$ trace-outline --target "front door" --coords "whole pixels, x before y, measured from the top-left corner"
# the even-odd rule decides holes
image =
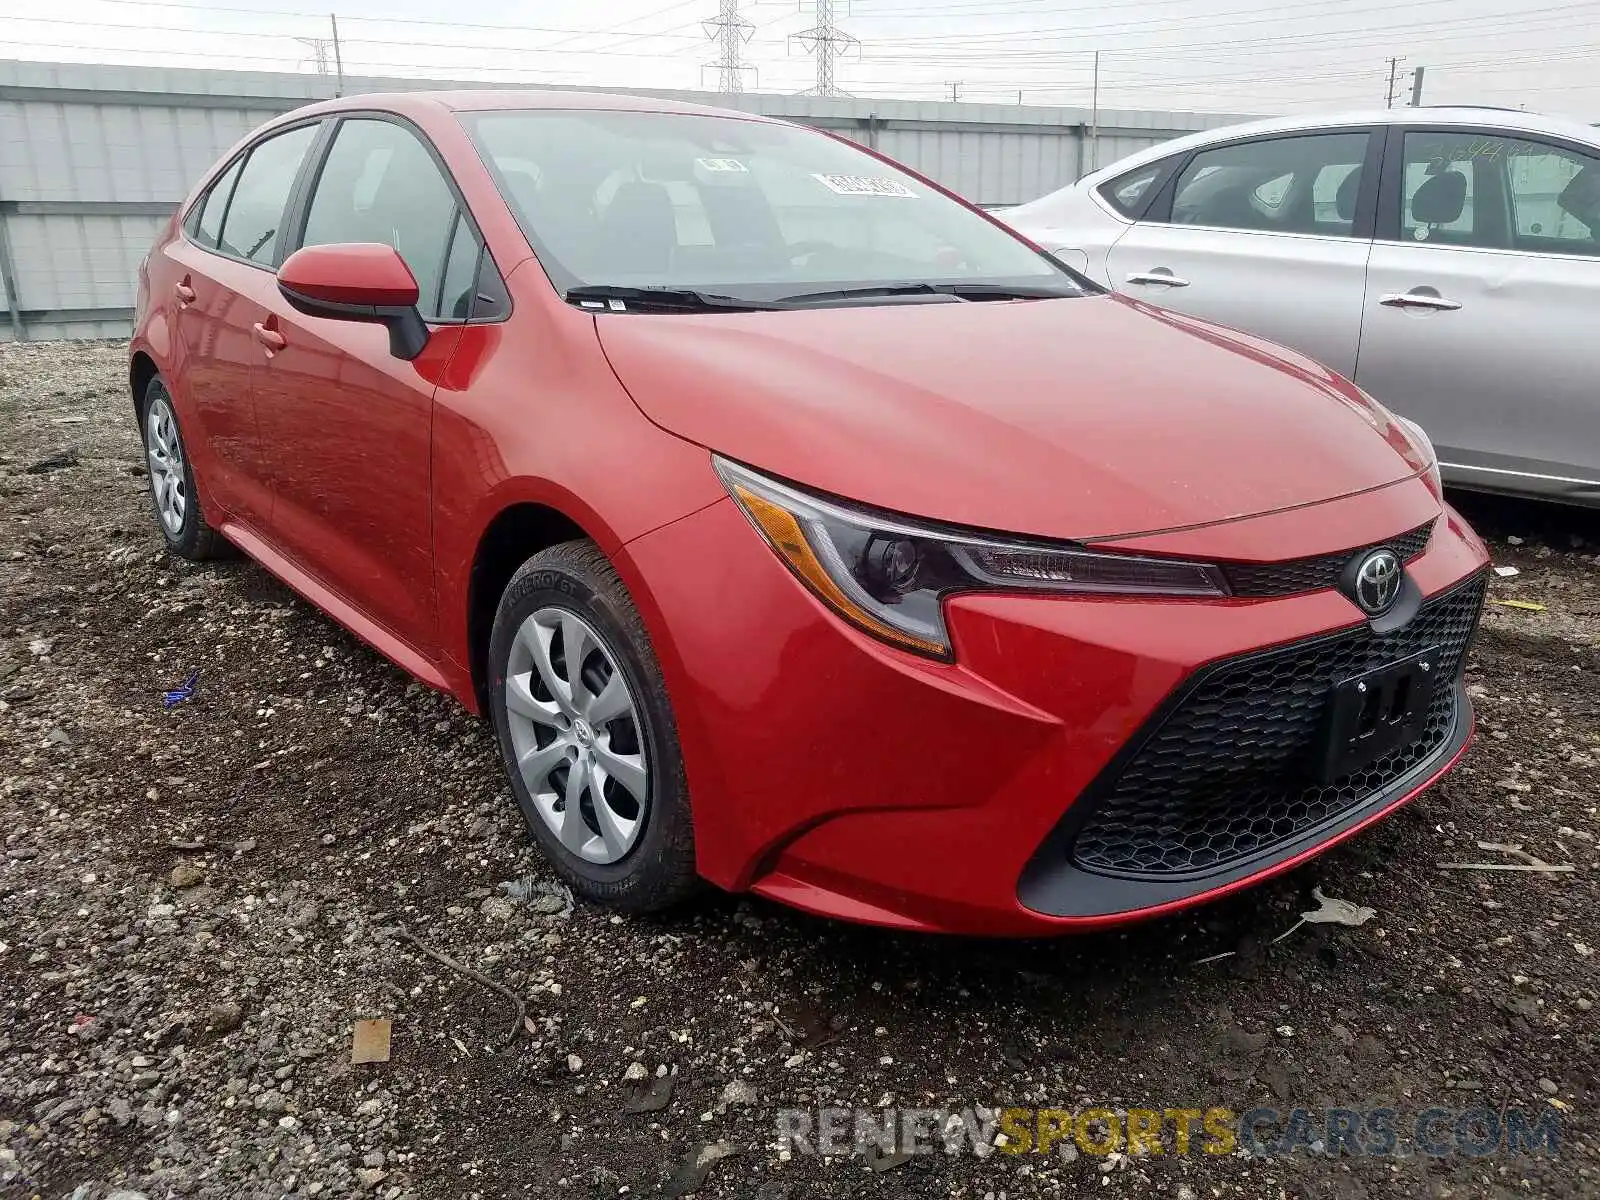
[[[418,652],[431,659],[437,643],[432,572],[430,448],[434,386],[429,351],[413,362],[395,358],[382,326],[305,316],[279,298],[274,296],[267,324],[268,346],[256,371],[254,397],[276,495],[272,519],[273,539],[318,578]],[[436,321],[456,226],[457,202],[438,165],[415,133],[396,121],[361,117],[341,120],[306,204],[303,244],[385,242],[399,250],[418,282],[423,316]],[[477,263],[477,245],[465,246],[469,272]]]
[[[1579,491],[1600,499],[1600,355],[1594,347],[1595,317],[1600,311],[1600,154],[1530,136],[1461,129],[1396,129],[1380,210],[1380,234],[1371,258],[1357,382],[1387,406],[1419,423],[1434,441],[1448,474],[1465,483],[1522,490]]]
[[[1108,255],[1110,282],[1116,290],[1149,302],[1255,334],[1298,350],[1340,373],[1353,373],[1359,341],[1364,277],[1370,248],[1370,203],[1362,205],[1366,192],[1376,190],[1370,129],[1253,138],[1197,151],[1153,203],[1151,210],[1119,238]]]

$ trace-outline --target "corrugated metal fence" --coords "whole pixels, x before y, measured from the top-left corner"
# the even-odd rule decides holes
[[[120,336],[128,331],[137,265],[159,227],[198,176],[238,139],[274,114],[332,95],[331,78],[301,74],[0,62],[0,339]],[[902,161],[983,205],[1017,204],[1073,181],[1091,168],[1154,143],[1240,118],[1215,115],[1101,110],[1092,143],[1088,109],[764,95],[731,97],[689,92],[640,93],[755,111],[842,133]],[[347,78],[345,94],[441,87],[481,87],[481,83],[384,78]]]

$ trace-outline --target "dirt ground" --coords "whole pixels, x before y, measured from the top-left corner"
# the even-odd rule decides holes
[[[1600,530],[1592,515],[1470,497],[1463,501],[1516,577],[1499,579],[1467,672],[1480,716],[1479,739],[1456,775],[1390,820],[1288,877],[1200,911],[1110,934],[1044,943],[960,941],[898,935],[818,921],[757,901],[715,894],[669,918],[624,920],[566,898],[533,850],[501,779],[487,728],[362,646],[246,560],[194,568],[166,556],[154,526],[117,345],[0,347],[0,1121],[0,1197],[329,1197],[716,1196],[1161,1197],[1600,1196],[1595,946],[1600,944]],[[1160,1153],[928,1154],[876,1171],[860,1156],[779,1155],[777,1111],[818,1106],[1001,1107],[1475,1109],[1560,1116],[1558,1153],[1357,1156],[1176,1153],[1170,1135]],[[1377,910],[1363,926],[1294,925],[1313,889]],[[393,1022],[389,1061],[351,1065],[352,1026],[365,1017]],[[1509,844],[1570,872],[1443,870],[1439,862],[1525,862],[1479,842]],[[162,696],[199,672],[191,697],[167,708]],[[666,1093],[666,1107],[635,1113],[640,1095]]]

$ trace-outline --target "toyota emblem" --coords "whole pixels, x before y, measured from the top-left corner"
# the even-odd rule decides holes
[[[1398,556],[1389,549],[1381,548],[1371,552],[1361,560],[1355,571],[1353,593],[1357,604],[1370,615],[1378,615],[1388,610],[1399,594],[1402,577],[1402,568]]]

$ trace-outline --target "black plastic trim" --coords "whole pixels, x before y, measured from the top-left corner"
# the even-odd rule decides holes
[[[1244,859],[1233,861],[1215,870],[1150,876],[1109,875],[1083,869],[1072,861],[1072,846],[1079,832],[1092,815],[1101,794],[1117,780],[1169,718],[1215,670],[1255,658],[1279,654],[1289,647],[1306,648],[1347,637],[1367,623],[1363,620],[1303,640],[1266,646],[1250,653],[1207,663],[1177,686],[1071,804],[1028,861],[1018,880],[1017,899],[1029,909],[1054,916],[1089,916],[1134,911],[1201,894],[1267,869],[1335,834],[1397,798],[1470,736],[1472,707],[1459,678],[1455,681],[1456,725],[1440,750],[1382,791],[1325,821]],[[1477,571],[1425,598],[1431,604],[1480,583],[1487,572]],[[1477,633],[1475,627],[1463,650],[1462,669]]]
[[[280,280],[278,285],[281,296],[298,311],[311,316],[385,325],[390,334],[390,354],[408,361],[418,357],[430,337],[428,325],[415,305],[395,306],[381,306],[336,302],[309,296],[295,290]]]
[[[1047,916],[1080,918],[1131,913],[1195,897],[1252,877],[1325,842],[1391,806],[1424,783],[1467,744],[1473,725],[1472,707],[1462,682],[1454,685],[1456,707],[1454,728],[1442,747],[1412,771],[1366,801],[1255,856],[1208,874],[1147,878],[1114,877],[1084,870],[1072,863],[1067,846],[1053,833],[1024,869],[1017,888],[1018,900],[1029,909]]]

